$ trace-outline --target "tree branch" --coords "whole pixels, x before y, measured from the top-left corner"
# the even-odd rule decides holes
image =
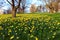
[[[18,1],[16,0],[15,1],[18,3]]]
[[[12,6],[15,7],[15,2],[16,1],[12,0]]]
[[[7,2],[11,5],[13,4],[11,3],[7,0]]]
[[[18,0],[18,4],[16,8],[16,9],[20,7],[21,0]]]

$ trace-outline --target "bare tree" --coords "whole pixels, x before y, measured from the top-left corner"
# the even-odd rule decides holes
[[[30,11],[31,12],[36,12],[37,10],[36,6],[34,5],[36,4],[31,4]]]
[[[24,12],[26,1],[27,0],[22,0],[22,6],[23,12]]]
[[[26,0],[22,0],[21,2],[21,6],[22,7],[18,8],[18,12],[21,12],[19,13],[24,12],[25,8],[26,8],[25,3],[26,5]]]
[[[11,0],[11,2],[8,0],[6,1],[11,5],[12,9],[12,16],[13,18],[17,16],[16,15],[17,10],[20,6],[20,4],[22,0]],[[16,1],[17,5],[15,3]]]
[[[56,12],[58,12],[58,5],[60,1],[60,0],[44,0],[46,4],[46,8],[48,8],[51,13]]]

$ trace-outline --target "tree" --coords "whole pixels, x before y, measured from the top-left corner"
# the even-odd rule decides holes
[[[58,5],[58,12],[60,12],[60,2]]]
[[[22,0],[22,6],[23,12],[24,12],[26,1],[27,0]]]
[[[58,12],[58,5],[60,1],[60,0],[44,0],[46,4],[46,8],[48,8],[49,9],[51,13],[56,12]]]
[[[31,12],[36,12],[37,10],[36,6],[34,5],[36,4],[31,4],[30,11]]]
[[[21,6],[22,7],[18,8],[18,12],[24,12],[25,8],[26,8],[25,3],[26,5],[26,0],[22,0],[21,2]]]
[[[44,11],[43,10],[43,7],[41,5],[37,7],[37,11],[40,12]]]
[[[22,0],[11,0],[11,2],[8,0],[6,1],[11,5],[12,11],[12,16],[13,18],[17,16],[16,15],[17,10],[20,6],[20,4]],[[16,4],[17,2],[17,6]]]

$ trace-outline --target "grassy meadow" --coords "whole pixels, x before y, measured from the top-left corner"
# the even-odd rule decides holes
[[[53,14],[55,13],[48,14],[50,13],[39,13],[41,14],[37,13],[33,13],[35,14],[31,13],[29,14],[18,14],[17,13],[16,18],[12,18],[12,15],[10,14],[4,14],[0,15],[0,40],[60,40],[60,14],[58,13]]]

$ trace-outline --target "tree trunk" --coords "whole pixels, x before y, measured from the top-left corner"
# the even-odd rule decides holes
[[[16,13],[15,10],[12,10],[12,16],[13,18],[16,17]]]
[[[16,16],[16,11],[15,7],[12,7],[12,17],[15,18]]]

